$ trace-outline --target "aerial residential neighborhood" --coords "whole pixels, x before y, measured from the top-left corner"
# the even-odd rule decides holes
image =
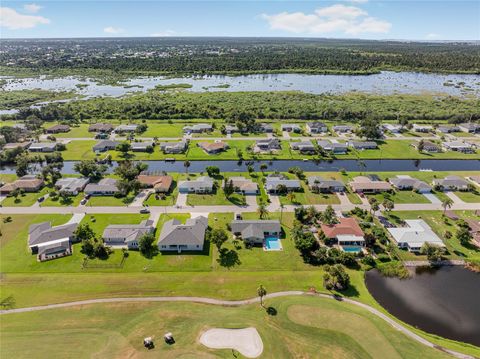
[[[277,1],[70,1],[16,2],[5,0],[0,12],[0,358],[333,358],[480,359],[480,81],[479,4],[474,1],[404,1],[361,0],[322,2]]]

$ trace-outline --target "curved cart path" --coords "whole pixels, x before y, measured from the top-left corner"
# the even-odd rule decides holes
[[[261,302],[259,297],[242,300],[232,301],[201,297],[193,297],[177,296],[175,297],[139,297],[94,299],[31,307],[20,308],[7,310],[0,310],[0,315],[29,312],[70,307],[74,306],[104,303],[133,302],[187,302],[200,303],[225,306],[237,306],[253,304]],[[300,291],[285,291],[267,294],[264,299],[288,296],[297,296],[306,295],[337,300],[349,303],[363,308],[390,324],[393,327],[412,339],[426,346],[440,350],[460,359],[476,359],[475,357],[445,348],[434,344],[413,332],[409,329],[380,311],[371,306],[351,299],[325,294]]]

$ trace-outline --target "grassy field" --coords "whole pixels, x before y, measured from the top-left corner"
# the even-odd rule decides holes
[[[71,127],[70,131],[66,133],[61,133],[55,134],[53,135],[57,138],[92,138],[92,140],[95,136],[95,132],[89,132],[88,129],[90,125],[88,124],[81,124],[77,126],[71,126]],[[56,123],[49,123],[49,125],[44,127],[50,127],[54,125]]]
[[[199,335],[209,328],[236,328],[255,327],[261,336],[264,347],[262,358],[307,358],[318,357],[341,358],[353,357],[358,358],[448,358],[447,354],[424,346],[408,338],[365,310],[352,305],[314,297],[289,297],[267,300],[266,305],[275,309],[276,315],[270,315],[259,305],[230,308],[187,303],[130,303],[89,305],[76,308],[61,309],[32,313],[12,314],[2,320],[2,352],[5,357],[27,358],[33,356],[38,358],[65,357],[124,357],[148,357],[177,358],[182,357],[209,358],[213,357],[231,358],[233,353],[228,349],[218,350],[208,349],[198,342]],[[153,336],[156,347],[148,352],[141,343],[145,336]],[[170,346],[161,341],[164,332],[172,332],[177,342]],[[55,353],[42,349],[55,346]],[[49,336],[37,335],[48,330]],[[81,342],[88,342],[88,345],[74,345]],[[20,345],[27,340],[29,345]]]

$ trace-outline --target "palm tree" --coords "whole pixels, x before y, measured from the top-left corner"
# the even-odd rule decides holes
[[[280,223],[282,223],[282,219],[283,215],[284,204],[281,203],[280,206],[281,213],[280,218]]]
[[[263,308],[263,298],[267,293],[266,289],[262,286],[264,285],[260,285],[257,289],[257,294],[260,298],[260,303]]]
[[[269,213],[265,204],[266,203],[261,202],[258,207],[257,212],[261,220],[262,218],[268,217],[268,213]]]
[[[263,163],[260,165],[260,169],[264,175],[264,171],[268,168],[268,165],[264,163]]]
[[[184,160],[184,165],[187,175],[188,173],[188,169],[190,166],[190,161],[186,160],[185,162]]]
[[[444,209],[444,212],[443,213],[445,214],[447,208],[451,208],[451,207],[453,204],[453,200],[450,198],[449,197],[445,198],[442,202],[442,204],[441,204]]]
[[[292,203],[294,203],[296,199],[296,197],[295,193],[291,192],[288,192],[287,197],[288,201]]]

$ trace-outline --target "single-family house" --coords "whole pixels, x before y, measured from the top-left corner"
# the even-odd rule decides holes
[[[145,220],[138,224],[111,224],[106,227],[102,235],[102,238],[105,244],[105,245],[118,248],[138,249],[139,245],[139,241],[144,235],[149,234],[154,232],[153,221],[151,220]]]
[[[345,185],[341,181],[329,179],[326,179],[320,176],[307,176],[307,182],[310,189],[314,192],[328,193],[335,192],[343,192],[345,189]]]
[[[131,150],[134,152],[149,152],[153,151],[154,145],[155,145],[153,141],[147,141],[143,142],[132,142],[131,145]]]
[[[259,125],[259,132],[272,133],[273,133],[274,130],[272,125],[271,124],[267,124],[263,123]]]
[[[445,134],[457,132],[460,132],[460,128],[457,126],[440,126],[437,128],[437,132]]]
[[[104,152],[110,150],[115,150],[115,149],[119,144],[121,142],[116,141],[106,140],[102,140],[95,144],[92,148],[94,152]]]
[[[117,184],[117,180],[110,178],[105,178],[96,183],[91,183],[87,184],[84,190],[85,194],[93,196],[109,196],[114,195],[119,192]]]
[[[279,237],[281,234],[281,223],[277,220],[233,220],[230,224],[230,228],[233,234],[238,237],[241,237],[242,240],[250,244],[263,244],[266,237],[273,236]]]
[[[209,132],[213,131],[213,127],[211,124],[199,123],[200,124],[188,125],[183,127],[183,132],[188,134],[189,133],[198,133]]]
[[[439,145],[436,144],[430,141],[423,141],[423,152],[434,153],[438,153],[442,151]],[[417,141],[411,144],[416,149],[418,150],[419,148],[420,141]]]
[[[28,149],[31,152],[53,152],[55,151],[57,147],[57,143],[53,142],[34,142],[33,144],[32,142]]]
[[[353,148],[357,150],[375,149],[379,147],[378,146],[376,142],[372,141],[349,141],[348,144],[348,146]]]
[[[281,124],[281,131],[292,132],[297,133],[301,133],[302,131],[300,125],[296,124]]]
[[[430,185],[429,185],[423,181],[411,177],[407,175],[397,175],[396,177],[389,180],[392,185],[397,189],[402,190],[414,190],[419,193],[430,193],[432,189]]]
[[[385,123],[387,124],[383,124],[382,127],[383,129],[390,132],[394,134],[400,133],[401,132],[403,127],[401,125],[395,124]]]
[[[378,193],[392,190],[391,184],[385,181],[378,180],[377,181],[365,176],[356,176],[349,184],[353,191],[359,193]]]
[[[57,124],[46,129],[46,133],[53,134],[62,133],[66,133],[70,131],[70,126],[62,124]]]
[[[461,141],[454,141],[450,142],[446,142],[442,143],[443,148],[447,151],[449,151],[447,150],[459,152],[466,153],[475,153],[475,147],[474,145],[467,142]]]
[[[240,132],[238,126],[234,125],[230,125],[229,124],[225,125],[225,133],[227,134],[231,134],[235,133]]]
[[[182,224],[178,219],[173,219],[164,223],[157,245],[160,251],[176,251],[180,253],[182,251],[202,251],[204,246],[206,231],[208,227],[208,219],[203,216],[199,216],[199,217],[187,219],[186,223]]]
[[[246,195],[255,195],[259,193],[258,184],[251,180],[241,176],[236,176],[232,177],[229,177],[227,180],[232,182],[235,192],[240,193]]]
[[[413,124],[412,128],[415,132],[424,133],[428,133],[433,132],[433,127],[430,125]]]
[[[90,132],[109,133],[113,131],[114,129],[113,125],[109,123],[94,123],[96,124],[91,124],[88,129],[89,133]]]
[[[197,179],[185,181],[181,181],[178,185],[180,193],[209,193],[213,192],[214,182],[212,178],[206,176],[202,176],[197,178]]]
[[[293,150],[297,150],[301,153],[306,154],[314,154],[316,151],[316,149],[312,142],[308,140],[304,141],[296,142],[291,142],[290,145]]]
[[[324,123],[320,122],[310,122],[306,124],[306,132],[312,134],[324,133],[328,131],[328,128]]]
[[[270,193],[277,193],[282,190],[282,188],[289,192],[294,191],[299,191],[302,189],[300,181],[296,179],[289,179],[285,176],[280,174],[272,174],[267,176],[265,183],[265,189]]]
[[[321,229],[325,235],[328,239],[335,240],[342,248],[347,247],[355,246],[356,247],[361,247],[365,246],[364,234],[357,221],[355,218],[339,218],[337,223],[329,225],[330,224],[322,224]]]
[[[480,124],[478,123],[474,123],[470,122],[468,123],[463,123],[458,125],[459,129],[463,132],[470,133],[479,133],[480,131]]]
[[[76,195],[84,190],[86,186],[89,182],[89,178],[77,178],[71,177],[69,178],[62,178],[58,180],[55,184],[55,186],[59,191],[60,193],[64,193],[68,195]]]
[[[440,190],[445,191],[468,191],[469,189],[469,185],[468,181],[463,178],[460,177],[455,175],[451,175],[447,176],[443,179],[434,179],[433,182],[434,186],[439,188]]]
[[[138,125],[136,124],[127,124],[125,125],[121,125],[117,126],[114,130],[114,132],[119,134],[126,133],[133,133],[137,131]]]
[[[198,143],[198,147],[199,147],[204,150],[207,154],[214,154],[222,152],[228,149],[229,145],[225,142],[218,140],[217,140],[213,142],[202,142]]]
[[[186,141],[180,141],[178,142],[164,142],[160,143],[160,149],[166,154],[173,154],[184,153],[186,150],[188,146],[188,142]]]
[[[349,133],[353,132],[353,126],[347,125],[336,125],[334,126],[333,127],[333,131],[338,134],[342,134]]]
[[[37,261],[44,261],[67,256],[72,254],[72,249],[71,244],[75,239],[74,234],[77,227],[76,223],[62,225],[60,226],[52,227],[50,222],[44,222],[40,223],[34,224],[29,227],[28,245],[32,254],[37,254]]]
[[[414,220],[405,220],[405,227],[400,227],[386,228],[395,241],[399,248],[405,248],[411,252],[420,252],[422,246],[426,243],[442,247],[446,247],[443,242],[429,226],[424,220],[418,219]]]
[[[348,147],[345,143],[341,143],[335,142],[333,143],[327,140],[318,140],[317,142],[318,146],[324,150],[324,151],[331,152],[334,154],[346,154],[348,151]]]
[[[24,150],[28,149],[28,148],[31,144],[31,142],[21,142],[17,143],[7,143],[3,146],[3,150],[11,150],[15,149],[20,148]]]
[[[259,152],[264,152],[277,151],[281,149],[280,141],[278,139],[274,138],[267,138],[269,139],[265,139],[257,140],[255,144],[254,151],[254,152],[258,153]]]
[[[137,177],[137,179],[142,186],[143,187],[148,188],[152,188],[158,193],[167,193],[170,191],[173,181],[173,177],[169,175],[156,175],[142,174]]]
[[[0,195],[8,195],[12,192],[18,189],[22,190],[25,192],[36,192],[40,190],[44,185],[44,181],[41,179],[33,175],[26,175],[18,179],[13,182],[4,184],[0,189]]]
[[[469,176],[469,178],[470,180],[478,185],[480,185],[480,175],[472,175],[474,176]]]

